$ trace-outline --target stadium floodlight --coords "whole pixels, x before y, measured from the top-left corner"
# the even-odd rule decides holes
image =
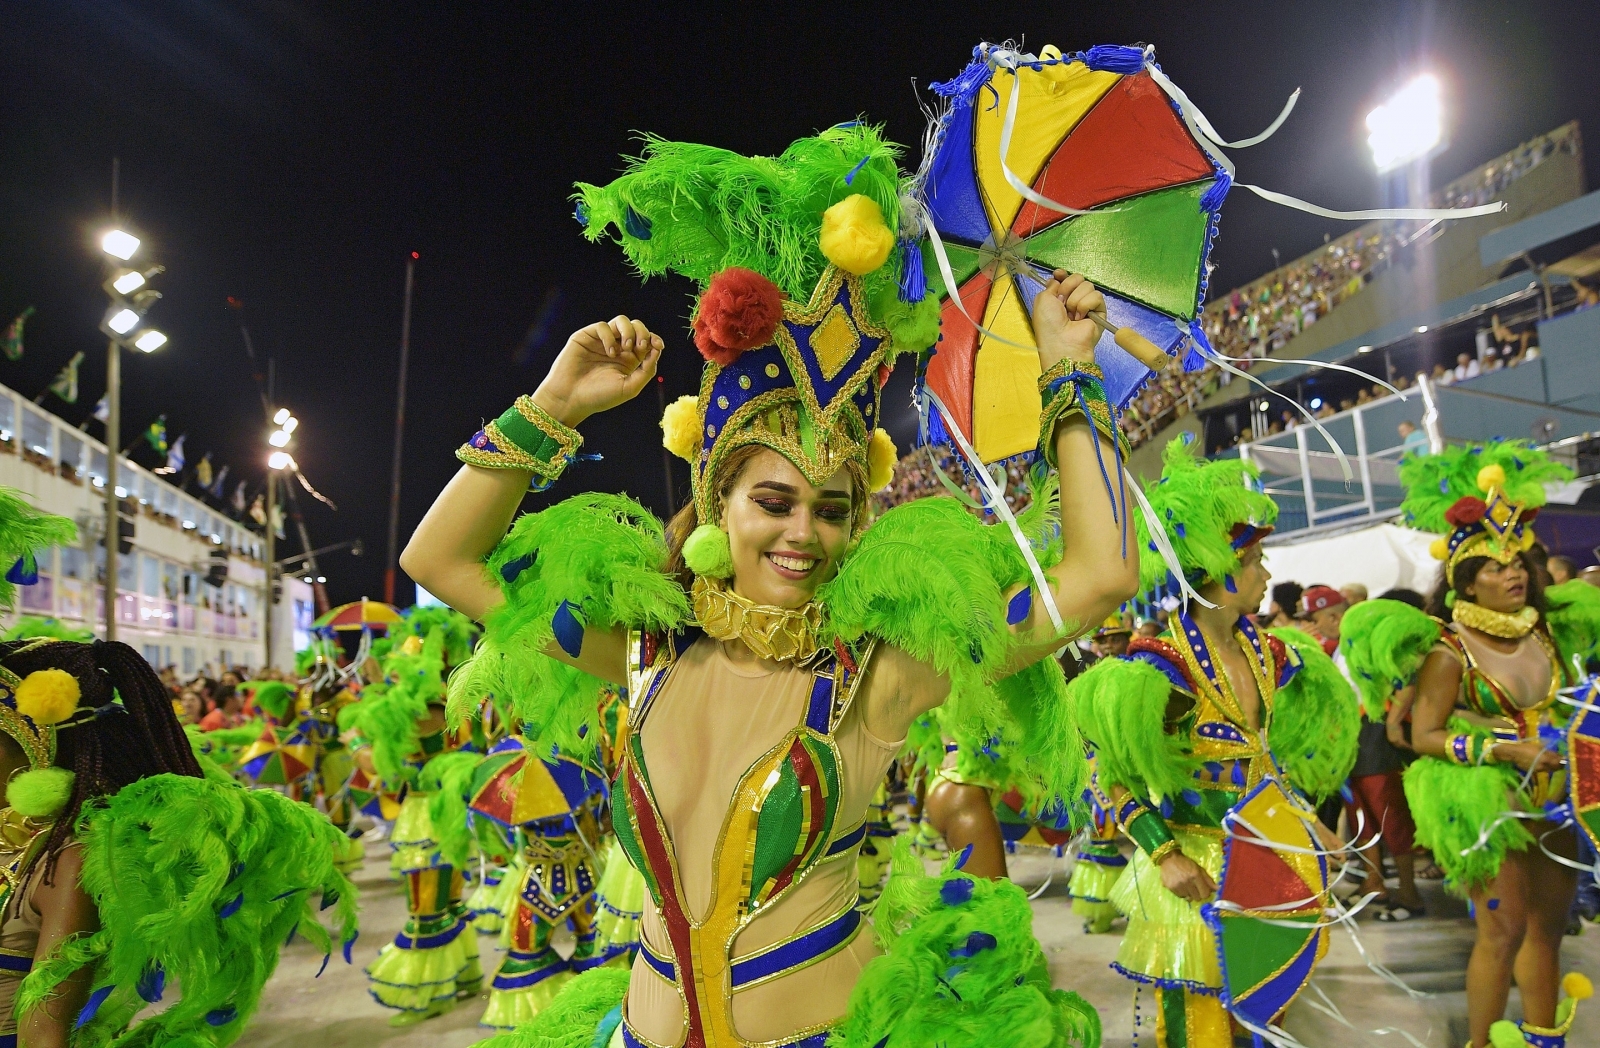
[[[139,336],[134,342],[134,347],[145,353],[151,353],[163,346],[168,340],[167,336],[155,329],[148,329]]]
[[[290,435],[286,430],[276,430],[271,433],[268,438],[269,445],[278,448],[284,447],[289,443]]]
[[[293,461],[292,457],[285,451],[279,450],[271,453],[268,458],[267,462],[270,469],[277,470],[281,470],[292,465]]]
[[[102,250],[107,254],[125,261],[129,259],[137,252],[141,242],[139,238],[119,229],[114,229],[104,234],[101,243]]]
[[[1368,141],[1377,170],[1381,174],[1433,155],[1444,145],[1443,109],[1440,82],[1432,74],[1423,74],[1412,79],[1388,100],[1367,114]]]
[[[280,407],[273,417],[272,421],[281,427],[291,416],[289,409]]]
[[[118,294],[127,295],[143,286],[147,282],[144,274],[136,270],[127,270],[121,274],[112,282],[112,286]]]
[[[125,334],[133,329],[139,323],[140,317],[138,313],[128,308],[123,308],[112,316],[107,322],[108,328],[120,335]]]

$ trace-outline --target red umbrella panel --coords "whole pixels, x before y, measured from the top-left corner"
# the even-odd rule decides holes
[[[1037,441],[1039,363],[1030,321],[1032,304],[1055,268],[1083,274],[1105,294],[1110,324],[1134,329],[1170,355],[1176,353],[1198,313],[1218,211],[1228,184],[1143,64],[1144,53],[1130,48],[1098,48],[1078,56],[1044,58],[1037,67],[994,68],[981,56],[955,81],[938,87],[952,99],[935,130],[933,151],[919,177],[918,193],[932,228],[922,254],[929,288],[944,300],[940,340],[923,376],[923,389],[934,396],[942,425],[958,429],[985,463],[1033,450]],[[1152,374],[1104,334],[1095,352],[1113,405],[1124,407]],[[1069,209],[1057,210],[1028,199],[1007,179],[1007,170],[1040,197]],[[961,305],[945,285],[947,267]],[[1003,166],[1000,144],[1010,134]]]

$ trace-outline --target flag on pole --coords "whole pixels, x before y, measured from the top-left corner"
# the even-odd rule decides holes
[[[156,468],[153,472],[160,474],[176,474],[182,471],[185,465],[184,444],[186,433],[171,444],[167,452],[167,458],[165,466]]]
[[[223,499],[225,490],[224,486],[226,478],[230,468],[229,464],[224,464],[215,476],[214,482],[207,487],[207,492],[215,498],[219,500]]]
[[[109,417],[109,405],[106,397],[102,396],[97,403],[93,412],[93,419],[104,423],[108,421]]]
[[[213,469],[211,463],[211,454],[208,450],[196,467],[196,479],[202,489],[209,489],[213,478]]]
[[[246,481],[241,480],[235,489],[231,501],[231,506],[235,513],[241,515],[245,513],[247,504],[246,495]]]
[[[152,422],[143,435],[145,439],[154,450],[161,454],[167,454],[168,446],[165,423],[166,418],[165,414],[161,414],[156,420]]]
[[[80,351],[75,353],[67,365],[63,367],[49,387],[49,391],[68,404],[76,404],[78,397],[78,369],[84,358],[84,353]]]
[[[264,505],[264,493],[258,493],[252,503],[249,511],[249,515],[254,522],[259,525],[264,525],[266,521],[266,515]]]
[[[21,359],[24,352],[24,326],[26,321],[35,311],[34,307],[30,306],[25,309],[8,325],[0,336],[0,350],[7,359],[14,361]]]

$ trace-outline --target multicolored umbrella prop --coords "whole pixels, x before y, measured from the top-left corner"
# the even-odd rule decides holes
[[[1288,795],[1277,781],[1268,777],[1247,793],[1224,818],[1223,864],[1215,902],[1204,904],[1201,914],[1217,938],[1223,978],[1222,1004],[1254,1034],[1268,1030],[1308,983],[1316,964],[1327,951],[1329,930],[1322,918],[1329,894],[1328,865],[1310,822],[1316,816]]]
[[[301,780],[310,775],[314,767],[316,746],[300,723],[287,726],[266,725],[261,735],[240,757],[240,771],[258,786],[287,785]]]
[[[385,629],[402,621],[403,617],[399,610],[388,604],[364,598],[360,601],[348,603],[332,609],[313,621],[313,628],[327,634],[365,630]]]
[[[505,747],[504,741],[496,746],[497,752],[486,758],[475,772],[469,808],[474,815],[481,815],[503,826],[510,827],[553,819],[568,819],[593,797],[607,795],[607,787],[602,777],[573,759],[565,757],[530,761],[522,747]]]
[[[1567,750],[1570,798],[1576,823],[1593,848],[1600,849],[1600,678],[1591,678],[1580,687],[1574,700],[1562,699],[1576,710],[1567,728]]]

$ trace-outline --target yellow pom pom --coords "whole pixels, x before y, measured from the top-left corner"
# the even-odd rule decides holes
[[[39,726],[53,725],[68,719],[77,708],[81,693],[80,684],[70,672],[56,668],[32,671],[15,690],[16,709]]]
[[[1517,1024],[1502,1019],[1495,1022],[1491,1025],[1489,1032],[1489,1039],[1491,1048],[1525,1048],[1528,1044]]]
[[[884,220],[880,207],[873,199],[861,194],[852,194],[824,211],[819,244],[823,253],[836,267],[858,276],[875,271],[885,263],[894,244],[894,237]]]
[[[881,428],[874,431],[868,447],[868,490],[875,492],[887,487],[893,478],[894,468],[898,460],[898,452],[890,435]]]
[[[1432,541],[1429,548],[1429,552],[1434,559],[1442,561],[1447,559],[1449,554],[1448,537],[1442,536]]]
[[[1503,490],[1506,482],[1506,475],[1503,468],[1497,464],[1491,464],[1480,469],[1477,475],[1476,482],[1480,491],[1487,493],[1493,489],[1498,488]]]
[[[1567,996],[1576,1000],[1583,1000],[1593,996],[1594,988],[1591,980],[1580,972],[1573,971],[1566,974],[1563,978],[1561,984],[1563,990]]]
[[[662,444],[669,452],[692,463],[700,451],[702,441],[697,397],[686,395],[677,399],[667,406],[660,422],[663,433]]]

